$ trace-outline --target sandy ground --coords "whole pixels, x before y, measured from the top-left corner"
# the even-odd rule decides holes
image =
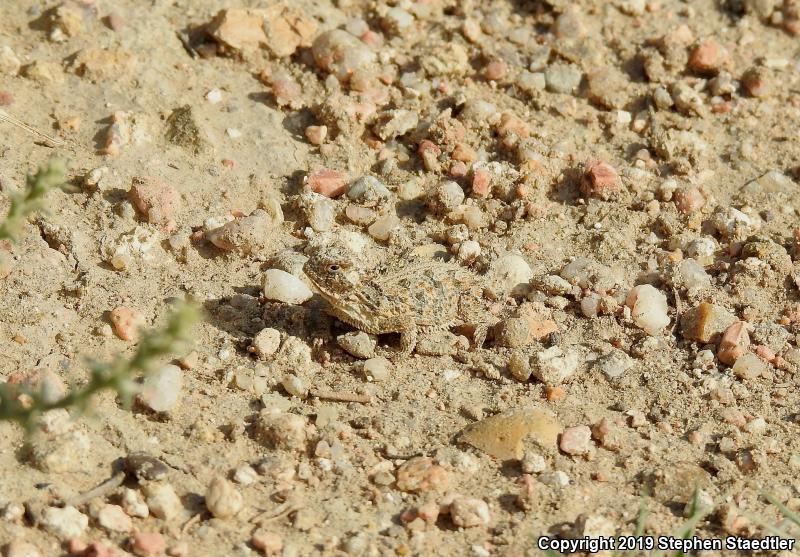
[[[86,417],[53,416],[28,443],[16,425],[0,424],[0,541],[9,556],[86,555],[538,555],[537,536],[608,536],[633,532],[644,492],[649,494],[646,534],[670,535],[682,525],[695,484],[710,513],[697,528],[701,538],[764,537],[782,519],[762,489],[793,510],[800,508],[798,421],[798,142],[798,9],[793,1],[558,1],[240,2],[216,0],[43,2],[7,0],[0,7],[0,102],[8,113],[65,144],[56,147],[8,123],[0,123],[0,184],[4,193],[23,186],[23,175],[56,154],[69,159],[72,191],[50,193],[47,214],[31,218],[16,246],[0,246],[7,257],[0,286],[0,377],[80,385],[87,377],[86,358],[108,359],[135,349],[111,323],[111,310],[126,307],[148,328],[162,322],[174,299],[194,298],[206,310],[192,354],[179,354],[181,383],[160,382],[165,400],[122,407],[111,392],[99,397]],[[336,342],[354,329],[332,318],[318,296],[306,300],[301,269],[306,245],[321,238],[365,247],[370,264],[399,269],[406,254],[451,258],[489,284],[482,300],[499,320],[484,347],[467,351],[462,338],[441,353],[372,361],[376,373]],[[145,451],[167,465],[165,478],[135,479],[65,514],[64,502],[110,478],[123,457]],[[265,270],[286,270],[302,300],[282,301],[261,288]],[[457,435],[468,424],[522,410],[523,418],[485,426],[470,445]],[[780,552],[709,551],[697,555],[776,554]],[[366,193],[344,187],[373,175]],[[390,354],[397,335],[380,335]],[[335,392],[354,401],[328,400]]]

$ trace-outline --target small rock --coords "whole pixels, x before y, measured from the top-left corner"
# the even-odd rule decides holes
[[[308,186],[315,192],[330,198],[335,198],[344,194],[347,188],[347,174],[341,171],[326,169],[310,173],[307,179]]]
[[[595,197],[604,200],[609,200],[622,190],[619,178],[616,171],[611,165],[599,160],[591,160],[586,163],[581,186],[582,192],[588,197]]]
[[[394,212],[391,211],[377,218],[374,223],[369,226],[367,230],[370,236],[379,241],[388,241],[392,231],[396,229],[400,224],[400,220]]]
[[[754,380],[768,372],[768,366],[763,360],[753,353],[747,353],[738,358],[733,365],[732,368],[733,373],[738,377],[745,380]]]
[[[704,343],[716,342],[723,332],[736,321],[736,317],[723,307],[707,302],[703,302],[698,305],[686,311],[681,318],[681,333],[686,340],[693,340]]]
[[[183,507],[180,500],[171,485],[163,482],[157,483],[147,483],[142,488],[151,514],[158,518],[169,521],[177,517],[182,513]]]
[[[303,380],[293,374],[286,374],[281,381],[281,385],[290,396],[296,396],[303,399],[307,394],[308,390]]]
[[[534,377],[545,384],[551,386],[555,386],[565,382],[571,378],[576,372],[581,362],[581,356],[576,350],[572,350],[566,353],[558,346],[553,346],[537,353],[533,361],[533,368],[532,372]]]
[[[774,87],[771,76],[766,68],[760,67],[752,67],[745,72],[741,78],[741,82],[744,89],[749,96],[757,98],[761,98],[766,97],[772,94]]]
[[[402,109],[394,109],[386,112],[382,121],[375,125],[373,129],[378,137],[386,141],[402,136],[415,129],[419,122],[419,116],[417,111]]]
[[[106,529],[115,532],[128,532],[132,530],[132,521],[130,516],[118,505],[106,504],[99,511],[97,515],[98,524]]]
[[[336,205],[334,201],[322,195],[311,192],[304,192],[301,197],[301,200],[308,224],[315,232],[324,232],[330,230],[334,224],[336,215]]]
[[[222,519],[229,518],[237,514],[243,508],[243,497],[233,484],[221,476],[216,476],[210,483],[206,491],[205,496],[206,507],[214,517]]]
[[[428,205],[434,212],[445,213],[453,210],[464,202],[465,197],[464,192],[459,184],[453,181],[446,180],[438,183],[436,187],[431,192],[428,198]]]
[[[524,383],[528,381],[531,375],[532,371],[530,364],[530,359],[528,355],[520,351],[514,351],[510,357],[508,365],[512,377],[516,380]]]
[[[620,350],[614,350],[599,359],[593,366],[604,374],[610,379],[618,378],[634,365],[634,360],[624,352]]]
[[[182,396],[183,380],[183,371],[177,366],[170,364],[164,366],[160,369],[147,375],[143,383],[141,392],[139,396],[140,402],[155,412],[167,412],[175,408]]]
[[[307,437],[306,428],[306,420],[301,416],[289,413],[275,412],[270,409],[261,410],[255,424],[256,441],[270,448],[294,451],[305,451]]]
[[[233,480],[240,485],[250,485],[255,483],[258,479],[258,474],[252,466],[245,464],[236,468],[233,475]]]
[[[77,430],[66,433],[52,436],[35,438],[31,443],[29,456],[32,466],[48,474],[57,473],[78,472],[87,468],[87,454],[91,454],[91,446],[90,437],[83,431]]]
[[[580,69],[574,65],[561,63],[555,63],[548,66],[544,71],[547,89],[551,92],[565,94],[571,94],[575,92],[581,83],[582,77],[582,73]]]
[[[520,463],[522,472],[526,474],[531,474],[540,473],[546,470],[547,466],[547,463],[544,457],[539,453],[531,451],[526,451],[524,456]]]
[[[391,370],[391,362],[383,357],[375,357],[377,358],[372,358],[364,362],[363,371],[368,380],[373,381],[383,381],[389,378]]]
[[[181,197],[177,190],[172,186],[158,179],[150,177],[133,177],[132,186],[129,191],[129,196],[131,201],[140,213],[144,215],[148,222],[155,224],[166,225],[172,221],[174,213],[181,207]]]
[[[487,169],[483,168],[477,168],[473,170],[472,185],[472,191],[473,195],[480,198],[484,198],[488,197],[491,191],[490,186],[491,186],[492,176],[491,172]]]
[[[138,490],[127,488],[122,488],[120,503],[126,514],[132,517],[145,518],[149,516],[149,509]]]
[[[121,339],[127,341],[134,341],[138,336],[138,332],[143,320],[139,313],[127,307],[120,306],[111,311],[109,318],[115,334]]]
[[[588,453],[592,449],[591,438],[591,430],[588,426],[580,425],[581,426],[570,427],[565,429],[560,438],[559,447],[562,452],[571,455],[582,455]]]
[[[634,287],[628,294],[626,298],[626,304],[631,310],[632,318],[635,324],[650,335],[656,335],[669,324],[668,308],[666,296],[650,284],[645,284]]]
[[[327,126],[323,125],[317,126],[313,125],[305,127],[304,133],[306,137],[312,145],[321,145],[325,140],[327,136],[328,130]],[[317,193],[322,193],[318,191]]]
[[[377,345],[377,341],[374,335],[370,335],[362,331],[354,331],[352,332],[343,334],[338,336],[336,340],[338,345],[345,351],[356,358],[365,359],[371,358],[374,354]]]
[[[691,70],[702,75],[715,75],[720,72],[729,61],[730,56],[727,50],[719,44],[712,40],[701,42],[691,53],[688,61],[688,65]]]
[[[560,470],[556,470],[554,471],[547,471],[539,475],[538,480],[545,485],[552,487],[564,487],[570,484],[570,479],[567,474]]]
[[[449,476],[447,472],[443,467],[434,464],[432,459],[427,457],[414,457],[402,464],[397,471],[397,488],[402,491],[420,493],[418,492],[439,491],[446,489],[449,483]]]
[[[281,554],[284,545],[282,536],[275,532],[266,531],[262,529],[257,529],[252,535],[251,540],[251,544],[265,556],[276,556]]]
[[[75,507],[67,506],[62,508],[56,507],[48,507],[44,509],[41,519],[41,523],[43,528],[57,537],[61,539],[77,538],[82,536],[87,529],[89,521],[88,517],[79,511]]]
[[[496,338],[499,345],[509,348],[517,348],[525,345],[528,341],[530,333],[529,325],[527,320],[522,318],[510,318],[500,322],[496,330]]]
[[[489,508],[486,502],[480,499],[465,497],[456,497],[450,505],[450,514],[454,524],[459,527],[466,528],[471,527],[488,526],[491,519]]]
[[[533,272],[527,262],[522,256],[514,254],[507,254],[498,258],[492,263],[486,276],[488,283],[497,288],[500,293],[513,296],[523,296],[527,294],[530,288],[529,283],[533,276]]]
[[[217,247],[225,251],[231,251],[243,256],[248,256],[263,250],[271,239],[273,228],[283,220],[283,214],[271,214],[262,209],[255,209],[250,215],[232,220],[206,233],[206,238]]]
[[[746,323],[742,321],[736,321],[728,327],[722,335],[717,353],[718,359],[723,363],[729,365],[733,365],[737,359],[746,353],[750,345],[750,339]]]
[[[132,546],[133,552],[140,557],[150,557],[162,554],[166,551],[166,541],[160,533],[156,532],[137,532],[133,537]]]
[[[355,71],[368,69],[375,62],[376,54],[363,42],[344,30],[334,29],[320,34],[312,43],[312,52],[316,65],[321,69],[334,75],[342,82],[346,82]]]
[[[298,305],[303,303],[311,298],[313,294],[309,287],[301,280],[294,275],[278,269],[269,269],[263,275],[262,282],[263,294],[267,299],[293,305]]]
[[[264,15],[263,10],[252,10],[233,8],[220,10],[207,28],[208,34],[216,40],[235,50],[254,49],[268,41],[264,29]]]
[[[263,328],[253,339],[251,345],[252,351],[260,360],[265,360],[276,353],[280,345],[280,333],[277,329],[271,328]]]
[[[612,67],[608,67],[593,72],[587,76],[587,95],[590,101],[601,107],[609,110],[623,108],[627,101],[627,93],[628,79],[622,72]]]

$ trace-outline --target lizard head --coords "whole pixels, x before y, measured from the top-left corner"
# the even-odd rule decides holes
[[[311,251],[309,259],[304,266],[304,272],[319,292],[324,295],[338,297],[355,289],[360,285],[360,276],[355,257],[348,249],[338,246],[331,245],[317,247]]]

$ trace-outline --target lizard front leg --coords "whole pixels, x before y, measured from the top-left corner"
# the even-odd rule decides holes
[[[417,326],[413,322],[411,325],[400,331],[400,355],[407,356],[411,355],[417,343]]]

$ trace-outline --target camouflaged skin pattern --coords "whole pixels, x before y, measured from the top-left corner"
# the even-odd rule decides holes
[[[439,261],[412,261],[395,268],[386,266],[371,270],[365,269],[351,252],[343,247],[332,245],[315,247],[304,267],[305,272],[317,291],[329,305],[328,313],[346,323],[369,334],[400,333],[400,354],[411,354],[416,344],[418,332],[427,329],[445,329],[455,325],[467,323],[475,325],[474,344],[479,347],[485,339],[487,327],[481,318],[480,287],[480,278],[461,266]]]

